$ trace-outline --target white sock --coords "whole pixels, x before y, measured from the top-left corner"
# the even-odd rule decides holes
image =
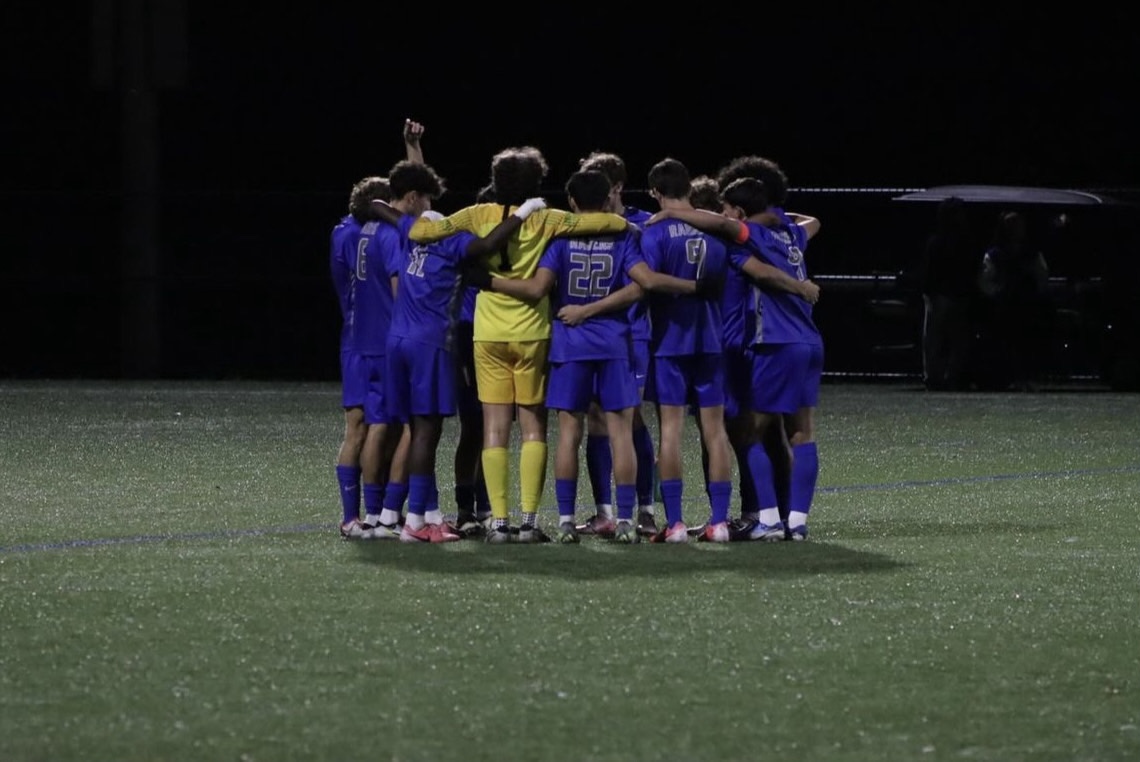
[[[761,509],[759,513],[759,522],[770,527],[780,523],[780,516],[778,507],[773,507],[771,508]]]
[[[390,526],[397,524],[400,518],[400,512],[390,509],[383,509],[378,518],[381,523]]]
[[[434,524],[439,525],[443,523],[443,518],[441,510],[437,509],[430,510],[425,513],[425,522],[429,524]]]
[[[598,504],[596,508],[597,514],[600,516],[611,519],[614,517],[613,506],[612,504]]]
[[[381,522],[381,516],[377,514],[366,514],[363,522],[371,526],[375,526]]]
[[[421,529],[425,524],[425,517],[422,515],[409,512],[406,519],[406,526],[413,530]]]
[[[639,506],[638,510],[651,516],[655,516],[655,506],[652,504],[645,505]]]
[[[575,522],[575,515],[573,514],[565,515],[567,514],[560,514],[559,519],[559,525],[568,523],[574,526]]]
[[[789,514],[789,518],[788,522],[789,528],[794,528],[806,525],[807,513],[796,511],[791,511]]]

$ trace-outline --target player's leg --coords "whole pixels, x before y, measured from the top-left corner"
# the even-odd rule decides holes
[[[657,464],[652,435],[643,416],[642,407],[650,374],[651,358],[648,341],[635,340],[633,343],[632,362],[635,381],[639,394],[639,402],[634,408],[632,435],[637,465],[636,485],[638,509],[637,525],[640,532],[650,535],[657,533],[658,529],[655,518],[654,492]]]
[[[389,418],[386,410],[383,383],[383,370],[384,358],[380,356],[366,356],[362,359],[366,367],[367,389],[364,407],[364,418],[367,429],[364,445],[361,452],[362,497],[364,506],[364,539],[395,539],[398,535],[398,528],[395,532],[381,524],[381,513],[383,509],[384,491],[388,476],[385,446],[388,438]]]
[[[605,412],[608,433],[613,450],[613,466],[617,511],[617,522],[614,533],[615,539],[624,542],[637,542],[639,538],[634,514],[637,500],[637,459],[633,442],[633,420],[635,407],[640,404],[641,394],[637,387],[629,360],[596,361],[597,372],[594,387],[600,406]]]
[[[508,449],[515,405],[513,362],[508,342],[478,342],[474,343],[475,366],[479,396],[483,410],[483,437],[481,463],[492,514],[492,530],[487,535],[488,542],[505,542],[510,540],[508,495],[509,481]]]
[[[789,493],[787,528],[788,538],[795,540],[807,539],[807,521],[814,498],[819,472],[818,450],[815,439],[815,410],[818,404],[820,383],[823,365],[823,347],[811,348],[803,390],[802,405],[793,415],[784,417],[793,454]]]
[[[668,357],[656,357],[654,361],[654,390],[659,419],[660,437],[658,452],[658,465],[661,495],[665,516],[665,528],[653,537],[654,541],[686,542],[688,538],[683,516],[683,476],[682,439],[687,411],[690,365],[688,358]]]
[[[344,419],[344,435],[337,454],[336,475],[342,511],[342,519],[340,525],[341,536],[346,539],[356,539],[361,537],[364,531],[361,519],[361,473],[360,458],[367,432],[367,426],[364,421],[364,403],[367,391],[367,378],[362,371],[357,353],[345,351],[341,354],[342,404]]]
[[[408,492],[409,470],[409,456],[411,433],[409,424],[411,405],[411,362],[416,356],[415,345],[396,339],[389,342],[384,382],[385,404],[389,426],[382,444],[382,467],[387,476],[380,519],[384,527],[396,528],[400,524]]]
[[[456,407],[459,420],[459,432],[453,461],[456,505],[457,510],[456,527],[462,533],[472,536],[482,533],[483,527],[479,520],[490,515],[490,509],[486,499],[486,487],[482,484],[480,457],[483,435],[483,416],[481,404],[478,399],[475,377],[471,327],[470,323],[460,323],[457,328],[455,357],[456,361]],[[483,509],[485,515],[479,516],[479,508]]]
[[[550,364],[546,408],[558,410],[559,434],[555,457],[555,490],[559,519],[557,540],[563,543],[577,543],[579,529],[574,525],[579,469],[579,452],[582,436],[583,415],[591,405],[593,382],[590,363],[569,361]]]
[[[519,542],[548,541],[548,537],[538,528],[537,513],[544,489],[547,463],[547,409],[545,404],[547,389],[549,340],[516,342],[517,361],[514,374],[514,384],[521,438],[519,465],[520,497],[522,516],[519,537]]]
[[[707,453],[707,492],[711,512],[702,538],[709,541],[726,542],[730,539],[727,521],[731,498],[731,467],[732,457],[724,422],[724,368],[722,355],[704,354],[694,357],[691,381],[700,422],[700,432],[704,449]]]
[[[595,517],[612,519],[613,509],[612,481],[613,477],[613,464],[610,439],[606,427],[605,417],[597,403],[591,403],[587,416],[586,464],[595,506]],[[587,530],[592,529],[593,518],[587,522]]]
[[[759,509],[758,522],[746,532],[749,539],[770,541],[783,540],[786,526],[782,521],[778,498],[776,466],[770,453],[774,448],[789,448],[783,426],[783,415],[794,413],[802,396],[802,372],[795,369],[789,355],[795,345],[760,345],[754,351],[752,394],[753,439],[748,451],[748,462],[757,494]]]

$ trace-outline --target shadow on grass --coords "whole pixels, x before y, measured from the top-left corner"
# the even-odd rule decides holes
[[[491,546],[475,540],[439,545],[412,545],[395,542],[354,542],[358,560],[362,563],[437,574],[452,574],[468,578],[472,575],[547,575],[568,579],[594,580],[606,578],[653,577],[728,572],[771,577],[792,577],[825,574],[858,574],[891,572],[910,566],[878,553],[859,551],[824,542],[738,543],[723,545],[690,544],[685,546],[639,544],[635,546],[619,546],[603,540],[590,538],[577,545],[505,545]]]

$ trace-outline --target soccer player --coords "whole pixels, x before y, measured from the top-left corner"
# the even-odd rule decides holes
[[[655,520],[653,494],[655,454],[651,435],[645,424],[641,408],[649,366],[649,327],[646,303],[640,298],[630,308],[630,323],[632,332],[633,366],[639,392],[639,403],[634,407],[633,440],[637,458],[637,500],[639,508],[637,519],[639,531],[651,535],[658,531]],[[595,515],[578,527],[578,532],[611,535],[615,528],[612,513],[612,492],[613,462],[605,419],[598,404],[593,403],[587,416],[586,463],[596,507]],[[611,186],[606,210],[620,215],[640,227],[651,216],[649,212],[625,203],[623,195],[628,173],[624,160],[616,153],[595,151],[579,161],[580,171],[599,171],[607,177]]]
[[[635,518],[637,460],[632,433],[634,410],[641,402],[632,363],[632,339],[629,305],[641,297],[641,288],[630,280],[633,274],[650,288],[692,294],[696,283],[651,273],[639,255],[636,232],[632,230],[615,235],[559,238],[548,245],[532,278],[521,280],[494,278],[490,288],[534,303],[554,291],[553,303],[561,319],[554,322],[550,353],[551,368],[546,406],[559,412],[559,439],[555,459],[556,494],[559,516],[558,542],[577,543],[579,530],[574,522],[583,416],[594,403],[604,411],[608,447],[612,446],[617,498],[617,519],[612,536],[620,543],[635,543],[640,540]],[[611,187],[607,176],[597,171],[580,171],[572,175],[565,186],[572,210],[578,214],[604,210]],[[608,298],[608,310],[597,309]]]
[[[722,316],[719,301],[684,296],[668,297],[651,296],[649,303],[654,389],[660,424],[659,466],[661,495],[664,506],[666,526],[651,539],[658,542],[688,542],[687,528],[683,520],[682,437],[687,404],[694,403],[699,409],[701,438],[709,454],[709,485],[710,517],[703,536],[707,541],[728,542],[727,516],[731,497],[731,466],[723,412]],[[682,222],[646,226],[641,238],[641,252],[650,269],[692,281],[702,276],[723,279],[727,260],[725,243]],[[677,159],[667,158],[656,163],[649,172],[649,190],[664,212],[675,209],[694,211],[689,199],[691,179],[688,169]]]
[[[336,473],[342,507],[341,536],[345,539],[358,539],[367,531],[360,518],[361,496],[361,470],[360,459],[367,431],[364,417],[367,377],[353,343],[352,281],[355,270],[361,228],[373,217],[369,202],[375,198],[390,200],[387,179],[380,177],[366,177],[355,184],[350,194],[349,213],[338,222],[331,234],[330,259],[331,276],[340,307],[342,319],[340,362],[345,431],[337,456]],[[406,118],[403,129],[406,157],[410,160],[423,161],[421,143],[423,125]]]
[[[453,336],[461,294],[460,265],[465,258],[483,256],[501,248],[530,212],[545,205],[541,200],[530,200],[482,239],[464,231],[431,245],[410,245],[406,233],[419,215],[430,215],[430,204],[444,192],[444,182],[428,165],[406,161],[396,164],[389,173],[393,209],[404,213],[397,226],[399,236],[385,236],[385,246],[399,245],[400,251],[391,258],[400,262],[386,350],[385,397],[390,419],[406,418],[410,428],[408,496],[408,516],[399,538],[405,542],[447,542],[462,539],[444,523],[439,507],[436,474],[436,456],[444,419],[456,413],[455,368],[452,352]]]
[[[744,177],[730,181],[723,192],[724,215],[673,209],[660,216],[679,220],[747,246],[748,255],[736,249],[734,256],[743,267],[752,254],[806,285],[799,295],[794,290],[756,289],[755,308],[748,317],[747,337],[753,356],[751,395],[752,441],[748,451],[748,465],[758,497],[759,513],[741,532],[748,539],[770,541],[807,539],[806,523],[818,474],[818,458],[814,442],[814,410],[817,405],[823,362],[823,342],[810,314],[819,291],[807,279],[803,251],[820,228],[819,219],[805,215],[791,214],[772,204],[765,184],[756,178]],[[771,431],[786,427],[792,465],[787,499],[788,517],[786,524],[781,515],[773,463],[764,444]]]
[[[544,541],[550,539],[537,526],[537,510],[545,482],[547,413],[544,406],[551,325],[547,298],[531,304],[505,294],[481,291],[476,300],[474,327],[474,352],[478,391],[485,415],[482,464],[493,516],[493,527],[485,539],[493,544],[511,541],[507,492],[509,482],[508,449],[511,427],[516,409],[522,437],[519,466],[522,519],[518,535],[519,542]],[[436,222],[420,217],[408,232],[411,240],[421,243],[436,241],[463,229],[482,236],[512,213],[525,200],[537,196],[549,168],[544,156],[533,146],[507,148],[492,157],[491,174],[496,203],[476,204]],[[486,260],[487,269],[503,277],[524,278],[533,277],[545,245],[558,235],[622,232],[629,226],[625,218],[607,213],[579,214],[543,208],[526,218],[516,237],[496,255]]]

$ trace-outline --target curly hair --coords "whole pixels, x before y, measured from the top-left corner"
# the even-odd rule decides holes
[[[362,225],[372,219],[372,214],[370,208],[370,202],[374,199],[390,202],[392,198],[391,190],[387,178],[375,176],[370,176],[362,179],[355,184],[351,190],[348,206],[349,213]]]
[[[723,208],[719,188],[715,179],[707,175],[701,175],[692,179],[690,190],[690,202],[695,208],[720,213]]]
[[[623,188],[628,179],[627,169],[624,160],[616,154],[609,152],[594,151],[579,161],[579,171],[598,171],[606,175],[612,187],[621,184]]]
[[[749,155],[735,158],[717,173],[717,182],[722,192],[735,180],[745,177],[755,178],[763,183],[772,205],[783,207],[787,200],[788,188],[788,178],[777,163],[767,158],[756,155]]]
[[[497,202],[506,205],[518,205],[528,198],[540,195],[542,182],[549,172],[549,165],[539,149],[532,146],[505,148],[493,157],[491,167],[492,184]]]

